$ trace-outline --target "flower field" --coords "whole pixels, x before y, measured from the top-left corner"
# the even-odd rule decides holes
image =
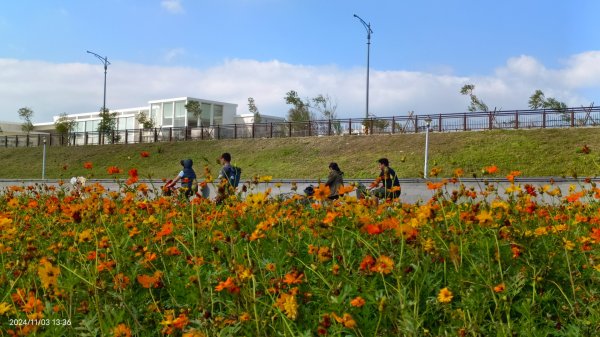
[[[188,202],[175,197],[162,197],[151,187],[137,181],[131,174],[119,191],[108,191],[99,184],[74,187],[38,185],[10,187],[0,192],[0,336],[442,336],[596,336],[600,334],[600,190],[592,181],[564,192],[551,184],[525,187],[515,183],[501,196],[492,183],[481,193],[461,184],[459,176],[428,185],[435,197],[423,204],[404,204],[396,200],[379,204],[367,199],[356,199],[348,186],[343,197],[333,203],[322,199],[329,194],[320,186],[311,200],[298,195],[283,199],[268,193],[253,193],[253,182],[246,183],[246,190],[218,205],[200,197]]]

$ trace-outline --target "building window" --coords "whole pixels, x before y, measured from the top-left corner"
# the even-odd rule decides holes
[[[179,102],[175,102],[174,122],[173,126],[177,127],[181,127],[185,126],[185,117],[186,119],[185,113],[186,115],[185,102],[183,101],[177,101]]]
[[[120,117],[122,118],[118,118],[118,122],[117,127],[118,130],[124,130],[133,129],[134,127],[134,117]]]
[[[209,126],[212,124],[211,121],[211,104],[206,103],[202,103],[201,106],[202,111],[201,114],[200,119],[201,117],[202,126]]]
[[[213,124],[216,125],[222,125],[223,123],[223,106],[221,105],[213,105]]]
[[[173,102],[169,102],[167,103],[163,103],[163,126],[172,126],[173,124]]]
[[[151,107],[150,118],[157,123],[162,119],[160,116],[160,104],[152,104]]]

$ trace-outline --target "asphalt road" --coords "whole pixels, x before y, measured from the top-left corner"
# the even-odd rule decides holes
[[[552,184],[552,188],[559,187],[563,196],[570,194],[570,190],[579,191],[592,188],[591,183],[586,183],[584,179],[549,177],[536,177],[532,178],[516,178],[515,183],[523,187],[527,184],[537,187]],[[263,192],[270,187],[273,195],[298,193],[303,195],[303,191],[308,185],[318,186],[318,180],[287,179],[283,180],[273,180],[267,183],[250,184],[253,192]],[[433,196],[433,191],[427,188],[426,179],[401,179],[402,192],[401,197],[403,202],[412,203],[429,200]],[[468,188],[472,188],[475,192],[479,192],[487,188],[486,183],[494,185],[500,196],[505,196],[506,189],[511,184],[505,179],[479,179],[468,178],[460,180]],[[58,185],[59,180],[40,180],[30,179],[24,180],[0,179],[0,190],[12,185],[23,186],[41,184]],[[86,181],[87,184],[98,182],[108,189],[115,191],[119,189],[119,183],[114,180],[95,179]],[[164,183],[159,180],[141,180],[146,184],[160,188]],[[554,203],[558,200],[545,195],[538,197],[538,201]],[[448,183],[445,188],[449,192],[459,189],[459,184]],[[346,180],[345,183],[362,183],[368,187],[370,180]],[[214,187],[210,185],[210,196],[212,199],[216,195]],[[292,192],[291,188],[295,181],[298,190]],[[432,182],[439,182],[441,179],[433,179]],[[65,181],[66,186],[71,186],[69,181]],[[596,183],[599,179],[591,179]]]

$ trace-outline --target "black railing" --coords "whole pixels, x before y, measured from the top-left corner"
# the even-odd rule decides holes
[[[559,110],[521,110],[448,114],[438,114],[350,119],[320,120],[301,122],[289,122],[217,125],[201,127],[171,127],[165,128],[120,130],[109,134],[102,134],[98,132],[74,132],[67,134],[58,134],[52,133],[45,135],[40,134],[0,136],[0,147],[18,147],[41,146],[45,136],[49,146],[80,145],[124,144],[219,139],[236,139],[352,135],[392,134],[424,132],[427,128],[426,119],[430,118],[430,130],[440,132],[472,131],[502,129],[566,128],[571,127],[587,127],[600,125],[600,107],[582,107]]]

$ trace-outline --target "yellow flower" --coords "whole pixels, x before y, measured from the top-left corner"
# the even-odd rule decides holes
[[[438,301],[441,303],[448,303],[452,301],[453,295],[451,291],[446,287],[442,289],[441,289],[437,297]]]
[[[43,257],[40,262],[40,266],[38,268],[38,275],[40,278],[43,286],[46,290],[52,286],[56,286],[58,277],[60,273],[60,267],[54,267],[51,262],[50,262]]]
[[[575,243],[567,239],[563,238],[564,247],[565,249],[570,251],[574,249],[575,247]]]
[[[2,302],[0,304],[0,315],[4,315],[5,313],[14,311],[11,304],[10,303]]]
[[[297,310],[298,307],[295,296],[287,293],[282,293],[274,305],[276,307],[283,311],[287,317],[293,320],[297,318],[298,311]]]
[[[92,230],[90,229],[86,229],[79,234],[79,243],[89,242],[92,241]]]
[[[479,222],[479,224],[483,225],[484,224],[493,223],[493,218],[491,212],[486,210],[482,210],[476,217]]]

